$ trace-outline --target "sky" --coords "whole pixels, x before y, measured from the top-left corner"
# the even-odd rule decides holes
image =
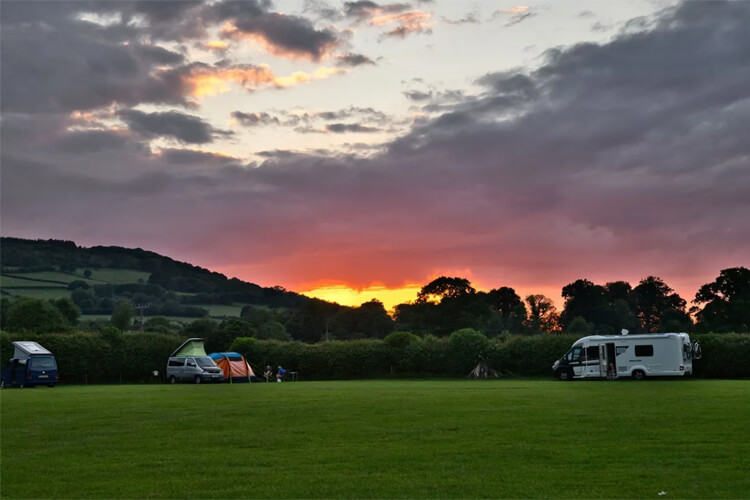
[[[750,2],[596,1],[515,2],[454,0],[380,2],[288,1],[4,1],[0,2],[0,232],[6,237],[71,239],[81,246],[112,245],[146,249],[264,286],[277,286],[353,306],[376,297],[388,306],[414,299],[419,288],[440,275],[465,277],[481,291],[509,285],[520,295],[545,294],[562,307],[561,287],[583,277],[599,284],[623,279],[634,286],[649,275],[658,276],[688,301],[723,269],[750,264]]]

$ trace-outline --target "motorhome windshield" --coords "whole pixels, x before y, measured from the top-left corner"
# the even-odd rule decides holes
[[[581,348],[579,347],[575,347],[568,352],[565,357],[568,361],[575,361],[579,359],[580,357],[581,352]]]
[[[211,367],[216,366],[215,362],[209,357],[196,357],[195,359],[198,365],[202,367]]]

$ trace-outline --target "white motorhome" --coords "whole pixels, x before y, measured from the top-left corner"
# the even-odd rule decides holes
[[[568,352],[553,364],[553,374],[560,380],[566,380],[588,378],[607,378],[612,379],[630,377],[640,380],[648,376],[685,376],[693,373],[692,360],[700,358],[700,347],[697,342],[692,343],[687,333],[665,333],[628,335],[625,330],[622,336],[608,336],[598,335],[584,337],[576,341]]]

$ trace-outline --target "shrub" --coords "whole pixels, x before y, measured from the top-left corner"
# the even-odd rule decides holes
[[[413,342],[420,340],[420,337],[409,332],[400,331],[396,331],[391,333],[385,337],[384,342],[388,345],[395,348],[404,348]]]
[[[471,328],[465,328],[454,332],[450,335],[449,344],[450,369],[455,374],[468,374],[480,360],[486,360],[488,353],[489,341],[485,335]]]

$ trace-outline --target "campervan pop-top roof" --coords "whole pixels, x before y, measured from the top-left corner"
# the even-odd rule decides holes
[[[52,353],[48,350],[36,342],[30,341],[14,341],[13,344],[15,348],[14,354],[14,358],[21,358],[28,357],[36,355],[51,355]]]

